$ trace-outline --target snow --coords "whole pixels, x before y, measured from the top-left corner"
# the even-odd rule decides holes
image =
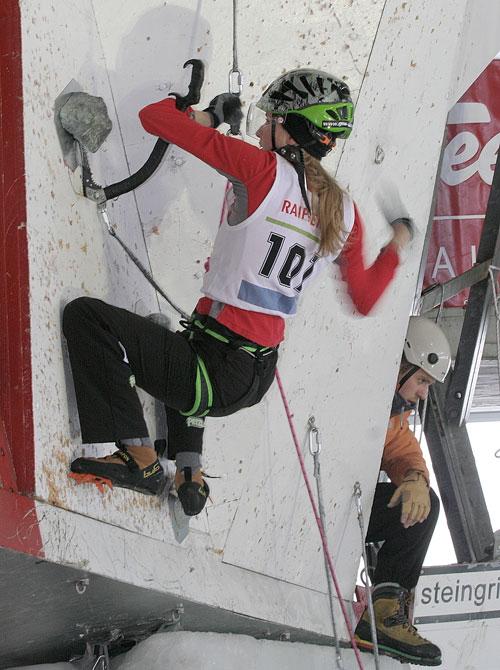
[[[327,666],[333,667],[335,662],[334,649],[312,645],[264,640],[256,640],[250,636],[212,633],[181,632],[162,633],[152,636],[112,662],[112,670],[130,670],[143,667],[152,670],[197,667],[202,659],[204,670],[232,670],[236,667],[247,670],[260,670],[264,668],[280,670],[284,667],[288,670],[302,669],[306,666],[311,670],[322,670]]]
[[[245,635],[177,631],[154,634],[126,653],[110,659],[111,670],[175,670],[201,667],[205,670],[260,670],[264,669],[269,670],[323,670],[336,667],[335,648],[310,644],[256,639]],[[14,670],[77,670],[78,664],[58,663],[53,665],[28,666]],[[402,670],[409,667],[386,657],[380,657],[380,670]],[[358,664],[351,649],[342,649],[341,654],[346,667],[357,668]],[[368,654],[362,654],[362,662],[365,670],[371,670],[375,667],[373,657]]]

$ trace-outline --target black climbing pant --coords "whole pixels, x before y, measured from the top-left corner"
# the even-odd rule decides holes
[[[81,297],[65,306],[63,317],[63,331],[67,341],[74,383],[83,443],[112,442],[122,439],[148,436],[148,431],[135,385],[165,404],[168,429],[169,457],[180,451],[202,452],[203,421],[181,413],[191,411],[196,402],[197,380],[201,358],[211,386],[211,404],[214,415],[223,416],[259,402],[273,382],[278,351],[272,350],[264,357],[257,357],[231,343],[225,343],[201,331],[189,336],[189,332],[172,332],[151,320],[93,298]]]
[[[375,542],[384,541],[378,553],[373,583],[394,582],[409,590],[416,586],[432,535],[438,518],[440,504],[437,496],[434,491],[430,488],[431,508],[429,515],[425,521],[406,528],[401,524],[401,505],[389,509],[387,505],[397,487],[391,483],[379,483],[376,487],[366,539],[367,542]]]

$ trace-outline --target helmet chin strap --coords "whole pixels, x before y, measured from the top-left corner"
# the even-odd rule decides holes
[[[420,370],[420,367],[416,365],[413,365],[410,369],[403,377],[399,383],[399,384],[397,388],[397,392],[399,393],[402,387],[414,374]]]
[[[305,182],[305,170],[304,157],[302,149],[300,146],[287,145],[278,149],[276,145],[276,119],[273,115],[271,131],[272,149],[277,153],[278,153],[292,164],[297,173],[302,196],[310,215],[312,212],[307,193]]]
[[[276,118],[273,114],[272,118],[271,129],[272,149],[273,151],[277,151],[276,142]]]

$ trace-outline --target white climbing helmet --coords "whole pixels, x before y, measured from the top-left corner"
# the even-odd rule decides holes
[[[412,316],[410,319],[404,345],[404,354],[409,363],[416,365],[439,382],[444,382],[451,365],[451,352],[449,343],[441,328],[436,323],[422,316]]]

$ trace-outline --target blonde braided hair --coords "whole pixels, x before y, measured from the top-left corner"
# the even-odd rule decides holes
[[[320,256],[325,256],[329,253],[335,254],[343,247],[346,239],[346,232],[344,224],[343,191],[332,176],[324,169],[319,160],[304,151],[304,157],[307,185],[308,190],[312,193],[312,216],[319,222],[320,236],[320,243],[319,250]]]

